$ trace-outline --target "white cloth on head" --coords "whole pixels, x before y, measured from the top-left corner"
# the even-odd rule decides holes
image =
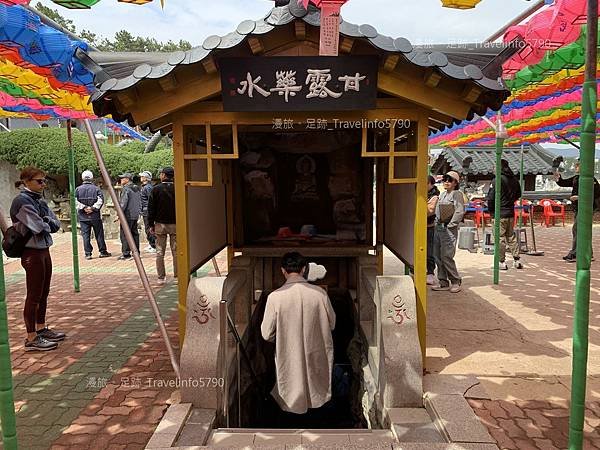
[[[334,351],[331,331],[334,330],[336,317],[326,292],[322,288],[309,284],[302,276],[292,273],[284,285],[269,295],[261,328],[262,335],[265,340],[276,342],[276,383],[271,393],[282,410],[298,414],[306,413],[309,408],[318,408],[331,399],[331,383]]]

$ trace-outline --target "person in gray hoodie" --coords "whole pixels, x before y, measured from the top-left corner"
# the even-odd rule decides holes
[[[59,342],[65,339],[66,334],[46,327],[46,312],[52,274],[52,262],[49,249],[53,242],[51,235],[60,229],[60,222],[42,198],[42,194],[47,185],[46,175],[44,171],[33,167],[27,167],[21,172],[20,181],[16,182],[16,187],[23,187],[22,191],[15,197],[11,205],[10,214],[14,229],[24,236],[30,236],[21,257],[21,263],[26,273],[26,297],[23,314],[27,332],[27,338],[25,342],[25,351],[46,351],[56,349]]]
[[[142,210],[141,201],[141,195],[139,187],[132,182],[134,176],[130,173],[125,173],[119,176],[122,191],[119,202],[127,220],[126,224],[120,224],[120,236],[122,247],[122,255],[117,258],[120,260],[128,260],[132,258],[131,251],[122,227],[126,226],[130,229],[139,254],[139,241],[138,220]]]

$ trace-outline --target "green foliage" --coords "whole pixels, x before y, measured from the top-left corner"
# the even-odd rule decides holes
[[[191,44],[187,41],[183,40],[176,42],[170,40],[166,43],[160,42],[153,38],[136,37],[126,30],[122,30],[116,33],[113,39],[102,37],[88,30],[82,30],[78,32],[72,20],[64,18],[59,11],[45,6],[38,2],[35,7],[38,11],[54,21],[67,30],[77,35],[86,42],[101,51],[126,52],[172,52],[178,50],[188,50],[192,48]]]
[[[0,133],[0,159],[16,165],[20,168],[31,165],[56,175],[68,175],[68,150],[66,129],[56,128],[36,128]],[[143,153],[144,143],[133,143],[120,147],[108,144],[102,144],[101,148],[109,174],[114,178],[124,172],[138,173],[143,170],[149,170],[157,175],[161,167],[173,164],[173,158],[172,149],[163,147],[155,152],[147,154]],[[87,169],[91,170],[98,176],[99,170],[86,134],[73,128],[73,147],[75,156],[76,170],[79,173]]]

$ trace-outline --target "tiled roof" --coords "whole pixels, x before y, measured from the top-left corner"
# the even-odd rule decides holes
[[[464,175],[474,175],[493,176],[495,172],[495,147],[462,147],[460,148],[444,148],[437,157],[432,165],[431,172],[438,175],[450,170],[454,170]],[[538,175],[551,174],[561,159],[538,145],[534,144],[524,148],[523,157],[524,175],[531,174]],[[503,149],[502,157],[508,161],[510,167],[514,173],[520,173],[521,147],[509,147]]]
[[[147,61],[143,61],[143,55],[133,53],[129,59],[130,68],[126,68],[128,57],[126,53],[119,54],[117,66],[112,55],[100,52],[89,52],[88,57],[81,55],[84,63],[94,72],[98,90],[91,97],[95,112],[100,115],[111,114],[121,116],[110,99],[104,99],[108,93],[122,91],[132,87],[144,79],[159,79],[168,75],[179,67],[198,63],[214,52],[235,47],[251,36],[263,35],[278,27],[286,25],[298,19],[316,27],[320,27],[320,10],[311,5],[306,10],[294,0],[287,5],[274,7],[264,18],[257,20],[246,20],[240,23],[235,31],[223,36],[212,35],[206,38],[202,45],[187,51],[178,51],[171,53],[148,55]],[[447,56],[439,51],[427,51],[416,48],[405,38],[393,38],[381,34],[371,25],[358,25],[347,22],[340,18],[340,36],[368,41],[373,46],[386,52],[398,54],[415,66],[437,70],[442,76],[459,81],[470,81],[475,85],[484,89],[479,103],[473,109],[469,115],[485,113],[488,108],[498,110],[509,94],[498,73],[492,78],[486,76],[478,65],[484,65],[480,57],[475,59],[476,64],[456,65],[452,61],[468,62],[468,56]]]

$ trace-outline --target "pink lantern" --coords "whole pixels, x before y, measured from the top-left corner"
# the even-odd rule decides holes
[[[3,3],[9,5],[28,5],[30,2],[30,0],[0,0],[0,3]]]
[[[322,3],[328,3],[328,0],[298,0],[298,4],[303,6],[306,10],[310,2],[316,6],[320,8]],[[342,4],[340,6],[347,2],[349,0],[340,0],[334,3],[338,3]]]
[[[556,10],[561,12],[566,18],[570,24],[575,25],[581,25],[586,24],[587,18],[587,0],[556,0],[555,6],[554,6]]]
[[[527,26],[526,39],[529,44],[533,47],[543,50],[555,50],[567,44],[574,42],[580,36],[580,27],[572,24],[567,18],[565,14],[560,12],[557,8],[550,8],[535,15],[529,22]]]

